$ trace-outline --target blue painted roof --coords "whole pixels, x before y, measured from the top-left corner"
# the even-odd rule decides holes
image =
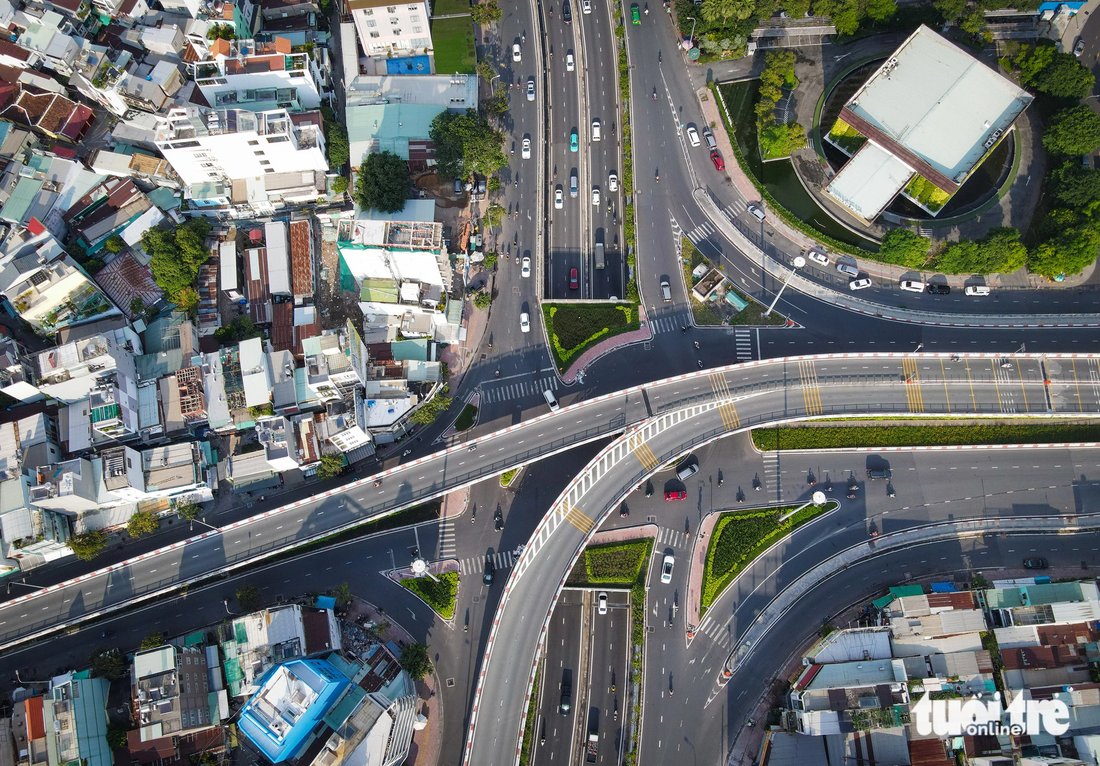
[[[241,712],[238,726],[241,732],[274,764],[299,756],[310,741],[310,736],[352,682],[327,661],[322,659],[295,659],[273,667],[260,679],[258,692],[252,696]],[[290,684],[315,696],[311,703],[305,706],[275,704],[289,696],[284,691]]]

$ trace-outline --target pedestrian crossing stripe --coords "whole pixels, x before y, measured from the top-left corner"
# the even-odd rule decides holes
[[[903,372],[905,380],[906,396],[909,409],[914,412],[923,412],[924,408],[923,400],[923,396],[920,385],[918,365],[916,359],[903,359]]]
[[[727,396],[729,392],[728,384],[724,375],[720,373],[712,373],[708,375],[713,391],[717,397],[721,398]]]
[[[659,462],[649,445],[642,440],[640,435],[636,435],[637,440],[637,444],[633,447],[632,452],[639,461],[643,468],[650,472],[656,470]]]
[[[810,415],[818,415],[823,413],[823,406],[814,363],[808,360],[799,361],[800,378],[806,413]]]
[[[591,519],[583,514],[576,506],[567,505],[563,505],[563,513],[562,518],[587,536],[595,526],[595,522]]]
[[[484,570],[486,556],[482,555],[465,558],[461,560],[459,564],[460,575],[466,576],[478,573]],[[491,559],[495,568],[499,570],[505,570],[510,568],[514,565],[518,558],[510,551],[503,551],[491,554]]]
[[[527,380],[494,384],[483,384],[481,394],[483,402],[492,403],[538,394],[545,390],[557,391],[557,378],[553,376],[547,376],[536,380]]]

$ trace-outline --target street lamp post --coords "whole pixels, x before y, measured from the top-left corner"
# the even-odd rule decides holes
[[[222,531],[220,528],[213,526],[203,520],[198,518],[194,518],[189,520],[192,529],[195,522],[199,523],[213,531],[218,532]]]
[[[793,268],[787,276],[780,288],[777,292],[775,297],[763,316],[768,317],[777,303],[787,285],[796,272],[804,266],[806,262],[802,256],[796,256],[793,261]]]
[[[689,37],[689,43],[693,42],[693,37],[694,31],[697,21],[697,19],[693,17],[685,17],[685,19],[690,19],[693,23]]]

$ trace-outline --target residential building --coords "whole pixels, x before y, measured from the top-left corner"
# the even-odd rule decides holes
[[[49,692],[43,701],[43,719],[48,759],[50,766],[77,763],[83,766],[113,766],[113,757],[107,739],[108,722],[106,709],[109,683],[105,678],[92,678],[90,669],[52,678]]]
[[[105,486],[115,496],[134,502],[145,500],[183,496],[196,497],[201,501],[213,498],[205,483],[206,462],[203,450],[198,442],[183,442],[142,450],[124,446],[106,449],[101,452],[104,466]]]
[[[350,11],[363,51],[370,57],[384,58],[409,54],[429,54],[433,52],[430,28],[430,7],[426,0],[415,2],[400,2],[396,0],[348,0],[345,5]]]
[[[263,449],[265,458],[274,472],[281,473],[305,467],[301,462],[304,455],[298,447],[295,429],[287,418],[277,416],[258,419],[256,423],[256,436]]]
[[[291,298],[290,265],[286,223],[279,221],[270,221],[264,225],[264,239],[267,252],[268,270],[267,269],[268,291],[275,298]]]
[[[16,32],[18,45],[36,54],[43,65],[66,77],[72,74],[72,65],[77,59],[79,44],[76,38],[70,34],[73,30],[70,22],[61,14],[53,10],[47,10],[39,16],[21,12],[16,14],[14,25],[22,31]]]
[[[62,459],[57,436],[57,427],[55,419],[49,413],[41,412],[14,421],[0,424],[0,476],[4,479],[13,479],[40,466],[54,463]]]
[[[209,60],[190,63],[186,66],[208,105],[216,109],[239,108],[254,112],[263,112],[275,109],[302,111],[317,109],[321,104],[320,74],[307,52],[293,52],[289,39],[277,36],[270,42],[260,42],[250,39],[216,40],[211,43]]]
[[[41,395],[69,404],[87,399],[101,377],[114,371],[127,364],[126,359],[142,353],[141,339],[128,325],[102,333],[98,333],[68,342],[26,358],[27,377]]]
[[[138,725],[139,739],[144,742],[161,738],[179,736],[189,732],[210,727],[215,722],[211,720],[206,653],[199,647],[165,645],[135,653],[131,670],[131,700],[133,707],[133,719]]]
[[[299,305],[312,301],[315,291],[313,236],[311,219],[290,221],[289,228],[289,250],[292,292],[295,303]]]
[[[17,313],[41,334],[49,334],[68,326],[86,323],[121,313],[95,284],[60,247],[44,229],[36,240],[39,251],[15,257],[0,271],[0,291]]]
[[[102,149],[92,151],[87,158],[88,167],[98,174],[106,176],[131,177],[160,186],[178,187],[179,181],[167,160],[126,146],[119,146],[112,150]]]
[[[63,214],[74,202],[103,180],[99,174],[85,168],[79,161],[46,153],[36,148],[30,148],[26,153],[8,163],[0,173],[0,220],[29,228],[43,227],[56,237],[63,238],[68,234]],[[25,131],[16,130],[27,136]]]
[[[60,94],[37,89],[17,83],[0,86],[0,117],[36,131],[54,139],[71,143],[79,143],[92,125],[94,114],[91,108],[82,104],[78,104]]]
[[[63,215],[70,232],[89,255],[99,252],[109,238],[121,234],[148,211],[156,209],[155,217],[141,221],[141,232],[130,235],[129,240],[135,242],[139,240],[142,233],[163,221],[164,217],[152,204],[148,197],[129,179],[109,178],[99,184],[73,204]]]
[[[254,113],[241,109],[207,110],[196,107],[172,108],[160,123],[155,143],[183,182],[186,196],[198,209],[215,208],[236,214],[271,213],[278,206],[295,202],[314,201],[325,189],[325,175],[328,170],[319,113],[292,114],[282,109]]]

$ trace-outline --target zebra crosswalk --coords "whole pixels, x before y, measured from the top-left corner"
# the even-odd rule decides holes
[[[705,220],[689,231],[683,232],[685,236],[696,245],[707,239],[718,232],[717,228],[709,221]],[[736,200],[720,210],[724,216],[731,221],[735,221],[739,215],[747,210],[747,203],[742,200]]]
[[[485,566],[486,556],[472,556],[459,561],[460,576],[466,576],[483,573]],[[491,558],[496,569],[499,570],[509,569],[514,565],[517,558],[513,551],[503,551],[492,554]]]
[[[656,537],[656,544],[662,546],[671,547],[679,549],[687,548],[691,540],[691,535],[680,531],[663,527],[659,527]]]
[[[438,529],[438,544],[437,548],[438,552],[437,557],[441,560],[449,559],[454,557],[456,553],[455,533],[453,520],[446,518],[440,522]]]
[[[534,395],[541,395],[544,390],[557,391],[559,380],[554,374],[545,374],[536,378],[519,378],[507,381],[483,383],[481,387],[481,402],[486,403],[492,403],[523,398]]]
[[[679,311],[663,312],[656,316],[650,316],[648,321],[653,334],[672,332],[680,332],[682,327],[690,327],[693,322],[690,311],[679,310]]]
[[[697,633],[701,633],[705,635],[713,641],[725,648],[729,648],[731,641],[728,629],[728,623],[722,624],[719,620],[708,614],[704,618],[696,629]]]
[[[753,350],[752,337],[749,329],[739,329],[735,331],[734,337],[736,354],[737,361],[744,361],[753,359]]]

